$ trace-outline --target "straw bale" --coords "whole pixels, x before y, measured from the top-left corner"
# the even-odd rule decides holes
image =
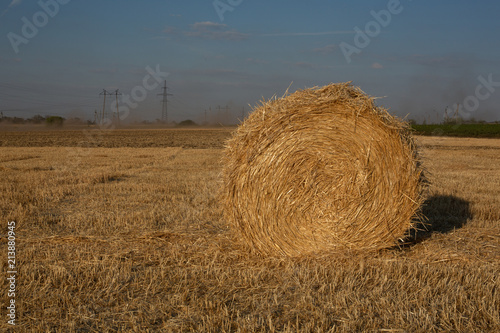
[[[299,256],[308,254],[351,249],[360,250],[374,250],[393,246],[412,229],[422,203],[423,173],[407,123],[391,115],[384,109],[375,105],[374,100],[348,82],[301,90],[281,98],[261,102],[227,142],[223,162],[223,202],[225,218],[242,240],[257,252],[266,255],[278,255]]]

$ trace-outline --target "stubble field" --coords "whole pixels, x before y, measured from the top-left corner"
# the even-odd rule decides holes
[[[218,201],[223,141],[230,136],[230,130],[129,130],[101,132],[63,131],[25,132],[5,131],[0,134],[0,256],[2,272],[7,272],[7,221],[16,221],[16,254],[18,274],[16,288],[16,332],[408,332],[500,332],[500,139],[417,138],[431,185],[424,213],[429,220],[427,230],[418,232],[415,240],[403,246],[374,253],[339,253],[300,258],[265,258],[252,254],[233,237],[223,218]],[[1,331],[11,330],[6,313],[8,280],[0,279]]]

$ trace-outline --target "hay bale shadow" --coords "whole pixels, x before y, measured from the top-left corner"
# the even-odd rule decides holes
[[[429,198],[425,201],[422,209],[422,213],[427,220],[426,222],[417,224],[417,230],[412,230],[408,239],[407,238],[408,243],[418,243],[430,237],[435,233],[448,233],[452,231],[463,227],[472,216],[470,208],[470,202],[455,196],[449,195],[436,195]]]

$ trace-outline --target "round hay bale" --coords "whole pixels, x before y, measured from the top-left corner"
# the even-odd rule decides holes
[[[378,249],[394,246],[413,226],[413,220],[422,203],[422,172],[407,123],[390,115],[385,109],[375,106],[373,99],[349,82],[298,91],[282,98],[262,102],[242,124],[227,143],[223,160],[223,201],[225,218],[251,248],[262,254],[296,256],[333,250],[358,249]]]

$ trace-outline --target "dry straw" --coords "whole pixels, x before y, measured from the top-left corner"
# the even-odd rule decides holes
[[[422,203],[422,171],[407,124],[389,114],[385,109],[375,106],[373,99],[348,82],[298,91],[282,98],[262,102],[237,130],[227,143],[223,164],[223,188],[225,217],[239,235],[251,248],[264,255],[286,255],[293,256],[349,249],[379,249],[394,246],[413,226],[413,220]]]

